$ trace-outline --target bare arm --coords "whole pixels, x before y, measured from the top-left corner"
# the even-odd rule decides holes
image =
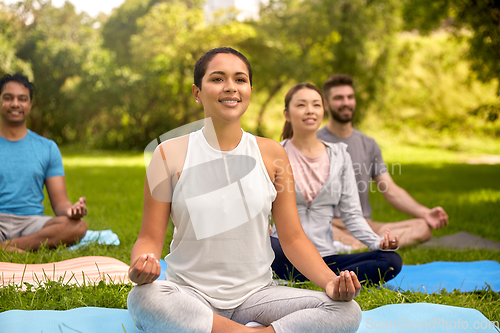
[[[137,240],[133,247],[131,254],[131,265],[129,271],[129,279],[139,284],[151,283],[157,279],[161,272],[161,267],[158,260],[161,256],[170,213],[170,202],[165,202],[157,201],[152,197],[147,178],[146,177],[144,191],[144,200],[143,215],[141,227]]]
[[[154,152],[150,163],[147,170],[147,175],[145,180],[144,193],[143,215],[140,232],[131,253],[131,265],[129,271],[129,276],[132,281],[141,284],[150,283],[156,280],[161,272],[161,266],[159,260],[163,247],[170,214],[173,188],[172,181],[172,175],[175,174],[175,170],[182,170],[183,161],[186,155],[179,157],[178,153],[187,151],[187,138],[180,139],[175,139],[164,143],[157,147]],[[175,163],[182,163],[178,165]]]
[[[56,216],[67,216],[73,219],[77,220],[81,218],[87,214],[86,200],[85,197],[80,197],[78,202],[72,204],[68,199],[65,181],[65,176],[55,176],[45,179],[45,183],[53,211]]]
[[[383,194],[388,203],[392,205],[395,208],[405,213],[419,218],[423,218],[432,228],[437,229],[444,227],[448,224],[448,216],[442,207],[439,206],[431,209],[419,203],[405,190],[396,184],[388,173],[384,173],[374,178],[374,180],[377,186]]]

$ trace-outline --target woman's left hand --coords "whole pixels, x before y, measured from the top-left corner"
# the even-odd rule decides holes
[[[329,297],[333,300],[338,301],[351,301],[360,294],[361,285],[355,273],[347,271],[340,272],[340,274],[334,280],[329,282],[326,287],[326,292]]]
[[[389,230],[386,230],[386,232],[383,239],[381,240],[380,245],[380,249],[383,250],[388,250],[397,249],[399,246],[399,240],[398,236],[395,236],[393,239]]]

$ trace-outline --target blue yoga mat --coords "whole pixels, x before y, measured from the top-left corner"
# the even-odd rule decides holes
[[[489,322],[478,310],[426,303],[418,303],[416,304],[404,304],[388,305],[369,311],[364,311],[361,323],[358,332],[363,333],[368,333],[376,331],[383,332],[430,331],[434,333],[472,330],[488,333],[497,333],[494,324]],[[37,333],[42,332],[47,333],[123,333],[142,332],[135,327],[134,323],[127,310],[89,307],[87,308],[79,308],[66,311],[29,311],[13,310],[0,313],[0,333]]]
[[[132,319],[127,310],[91,307],[79,308],[64,311],[43,310],[33,311],[12,310],[6,312],[0,313],[0,333],[86,333],[137,333],[144,332],[137,329]]]
[[[167,267],[167,263],[162,259],[160,259],[161,271],[161,273],[157,280],[164,280],[165,278],[165,272]]]
[[[368,333],[376,331],[385,333],[400,332],[412,332],[417,331],[422,332],[426,331],[435,333],[446,332],[454,332],[475,331],[497,333],[499,332],[493,323],[488,320],[482,313],[474,309],[455,307],[443,305],[424,303],[416,303],[412,304],[398,304],[388,305],[367,311],[363,311],[362,318],[358,333]]]
[[[387,287],[393,290],[414,291],[418,291],[426,293],[437,293],[444,289],[450,292],[456,289],[462,292],[471,292],[476,290],[487,289],[488,284],[494,292],[500,292],[500,263],[493,261],[455,262],[444,262],[439,261],[420,265],[403,265],[401,272],[392,280],[387,283]]]

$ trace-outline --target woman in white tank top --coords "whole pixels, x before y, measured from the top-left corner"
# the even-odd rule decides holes
[[[195,63],[193,94],[196,104],[204,107],[205,121],[203,129],[166,141],[156,148],[148,169],[144,193],[144,208],[141,229],[131,255],[130,279],[137,284],[128,296],[128,308],[139,329],[149,332],[274,332],[285,333],[356,332],[361,320],[361,310],[353,298],[359,294],[360,284],[354,272],[344,271],[337,275],[329,269],[302,229],[296,206],[292,174],[285,150],[278,142],[244,133],[241,128],[241,117],[248,107],[252,89],[252,70],[249,62],[242,54],[230,48],[218,48],[208,52]],[[268,233],[269,225],[268,215],[271,210],[282,246],[290,261],[306,276],[326,292],[299,289],[273,285],[271,266],[274,257]],[[163,248],[169,216],[176,227],[169,253],[165,259],[167,263],[166,280],[156,281],[160,273],[159,259]],[[246,326],[250,321],[266,326],[257,328]]]
[[[383,238],[379,237],[369,226],[362,214],[353,166],[345,144],[327,143],[316,139],[316,133],[323,119],[324,110],[321,93],[314,85],[307,83],[300,83],[291,88],[286,96],[284,113],[286,120],[282,136],[284,140],[282,143],[288,154],[294,175],[298,210],[303,229],[308,237],[316,247],[326,263],[334,272],[346,270],[356,271],[361,281],[379,283],[392,279],[401,271],[402,259],[398,254],[391,251],[398,248],[398,236],[394,237],[387,231]],[[336,205],[340,208],[344,223],[349,231],[372,251],[352,254],[338,254],[338,244],[334,244],[331,223]],[[277,276],[283,279],[303,281],[308,280],[287,258],[280,243],[281,238],[274,227],[271,241],[275,256],[272,267]]]

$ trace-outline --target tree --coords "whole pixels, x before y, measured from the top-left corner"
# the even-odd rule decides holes
[[[416,29],[422,33],[426,34],[436,29],[444,27],[451,29],[456,37],[467,39],[469,46],[468,56],[473,70],[481,81],[486,82],[493,80],[500,80],[500,25],[500,2],[496,0],[436,0],[431,2],[423,0],[406,1],[404,9],[405,29]],[[497,92],[500,96],[500,83]]]
[[[154,5],[160,2],[160,0],[126,0],[107,20],[102,27],[103,46],[114,52],[119,65],[123,66],[128,65],[131,59],[130,49],[130,43],[131,37],[139,32],[139,28],[137,24],[137,20],[147,14]]]
[[[344,1],[340,0],[271,0],[268,5],[261,10],[260,20],[253,23],[258,35],[243,44],[247,49],[255,67],[256,76],[262,79],[260,89],[268,92],[268,98],[261,108],[259,119],[263,119],[268,101],[280,91],[281,87],[289,82],[309,81],[320,87],[329,76],[335,73],[346,73],[355,77],[359,111],[355,120],[358,123],[362,118],[367,104],[375,99],[376,94],[384,89],[385,81],[385,73],[395,34],[400,29],[399,4],[394,0],[369,1],[365,0]],[[262,121],[258,123],[257,133],[263,133]]]
[[[225,19],[216,24],[210,24],[205,20],[202,1],[191,1],[171,0],[154,5],[147,14],[137,20],[137,33],[130,38],[130,60],[127,68],[136,77],[128,87],[124,86],[120,102],[112,110],[113,116],[103,113],[101,120],[107,119],[96,124],[101,130],[108,133],[108,138],[104,140],[103,146],[138,147],[174,128],[202,118],[202,109],[196,106],[192,97],[191,90],[194,64],[198,58],[210,49],[223,45],[234,46],[254,33],[253,29],[246,24]]]
[[[82,65],[93,46],[92,39],[97,37],[97,33],[92,27],[93,20],[86,13],[76,14],[74,6],[67,2],[62,8],[53,7],[51,1],[35,0],[21,3],[13,7],[12,12],[16,13],[18,32],[16,44],[16,56],[21,59],[31,64],[35,86],[33,110],[30,120],[30,128],[34,131],[62,143],[66,139],[64,128],[74,130],[88,115],[79,113],[75,107],[74,100],[64,92],[83,75]]]
[[[16,42],[19,31],[19,23],[16,19],[15,14],[11,12],[8,8],[4,8],[0,2],[0,77],[6,74],[11,74],[19,72],[27,76],[33,81],[33,75],[30,64],[20,59],[16,55]]]

